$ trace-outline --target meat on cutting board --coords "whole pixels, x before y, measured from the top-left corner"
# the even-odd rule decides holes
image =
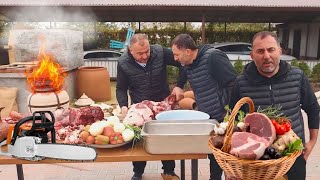
[[[163,111],[171,110],[173,106],[173,102],[169,101],[169,100],[170,95],[166,100],[158,102],[151,101],[147,100],[145,100],[140,103],[132,104],[126,116],[123,121],[124,124],[129,124],[138,126],[142,126],[145,122],[154,119],[157,114]]]
[[[230,154],[232,154],[242,159],[249,159],[251,160],[256,159],[260,159],[263,155],[265,151],[265,150],[268,146],[268,142],[266,139],[254,134],[246,132],[234,132],[231,138],[231,147]]]
[[[250,128],[250,132],[266,139],[267,141],[268,139],[268,145],[271,145],[274,141],[276,138],[276,132],[274,127],[270,119],[264,114],[255,112],[247,115],[246,116],[244,120],[245,124],[248,124]]]
[[[142,126],[146,121],[152,120],[153,116],[154,118],[154,114],[152,111],[148,106],[148,105],[142,103],[132,104],[126,116],[123,121],[124,124],[129,124],[138,126]]]

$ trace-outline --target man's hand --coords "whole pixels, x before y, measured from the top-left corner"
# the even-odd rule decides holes
[[[171,95],[172,94],[174,94],[176,97],[176,101],[179,101],[184,98],[183,92],[184,93],[183,89],[179,88],[180,87],[175,87],[172,91]]]
[[[307,144],[306,142],[303,153],[304,160],[305,158],[306,162],[308,158],[311,153],[313,148],[315,145],[317,141],[318,133],[319,130],[317,129],[309,129],[310,135],[310,140]]]
[[[128,107],[127,106],[123,106],[122,108],[121,106],[121,114],[123,118],[127,115],[128,109]]]

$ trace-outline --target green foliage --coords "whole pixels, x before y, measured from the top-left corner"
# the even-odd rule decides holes
[[[109,48],[110,40],[116,40],[124,42],[125,41],[128,27],[132,27],[137,32],[145,33],[149,36],[150,44],[159,44],[165,47],[170,47],[170,44],[174,37],[182,33],[187,33],[195,40],[198,45],[202,43],[201,36],[201,27],[195,27],[192,23],[188,22],[185,27],[183,23],[160,23],[156,22],[151,26],[142,24],[140,32],[136,24],[136,23],[125,22],[121,23],[121,27],[114,23],[106,22],[85,22],[81,23],[77,22],[69,23],[63,23],[61,22],[52,24],[34,23],[24,23],[35,28],[59,28],[83,31],[84,50],[96,48]],[[224,23],[206,23],[205,32],[206,39],[205,42],[210,43],[227,41],[231,42],[236,41],[250,42],[254,34],[259,31],[267,30],[267,24],[251,23],[227,23],[226,33]],[[10,28],[10,23],[4,22],[0,22],[0,37],[7,37]]]
[[[299,61],[297,60],[292,60],[291,65],[297,67],[299,67]]]
[[[167,66],[167,76],[168,82],[169,84],[176,83],[177,78],[179,74],[179,69],[177,67],[173,66]]]
[[[0,38],[4,38],[7,39],[8,37],[10,27],[11,29],[11,24],[9,22],[1,21],[0,22]]]
[[[207,23],[206,26],[206,42],[209,43],[222,42],[226,41],[231,42],[251,42],[254,35],[257,32],[265,30],[268,30],[268,25],[264,23],[228,23],[226,24],[226,28],[227,32],[225,32],[225,24],[223,23]]]
[[[159,44],[165,47],[170,47],[173,38],[182,33],[187,33],[195,40],[198,45],[201,44],[201,29],[199,28],[193,27],[191,23],[186,23],[186,30],[183,23],[166,23],[165,25],[160,23],[153,23],[153,26],[142,26],[140,33],[143,33],[147,34],[150,42],[150,44]],[[246,24],[242,25],[238,23],[231,23],[227,25],[227,31],[225,34],[224,24],[219,23],[207,24],[205,33],[206,37],[206,43],[210,43],[228,41],[236,41],[251,42],[253,35],[257,32],[262,30],[266,30],[265,27],[259,24]],[[85,36],[84,38],[84,42],[88,42],[95,43],[98,48],[108,48],[111,39],[120,41],[124,42],[126,40],[127,26],[120,29],[105,25],[105,23],[100,23],[96,25],[98,39],[94,39],[96,37],[92,31],[84,31]],[[136,29],[136,33],[140,31]]]
[[[234,68],[239,75],[243,70],[244,68],[243,61],[242,60],[238,58],[235,62],[234,64]]]
[[[312,79],[312,80],[316,82],[320,82],[320,63],[319,63],[317,64],[313,67],[313,70],[311,75]]]
[[[302,62],[299,63],[299,67],[306,75],[308,78],[311,74],[311,71],[308,65],[306,64],[308,63],[306,63],[302,61]]]
[[[291,65],[297,67],[302,70],[307,77],[309,77],[311,75],[311,71],[308,65],[306,65],[308,64],[302,61],[294,60],[291,62]]]

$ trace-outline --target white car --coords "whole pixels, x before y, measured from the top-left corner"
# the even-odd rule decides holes
[[[215,48],[225,52],[230,60],[234,61],[238,59],[245,60],[252,60],[250,56],[250,53],[252,49],[252,45],[250,43],[240,42],[226,42],[222,43],[218,43],[212,44]],[[288,55],[284,55],[283,53],[280,58],[281,60],[290,61],[298,58]]]
[[[98,50],[94,50],[84,51],[83,55],[84,61],[84,66],[93,66],[106,67],[109,72],[110,78],[115,79],[117,75],[117,68],[118,60],[122,53],[118,50],[110,49],[96,49]]]

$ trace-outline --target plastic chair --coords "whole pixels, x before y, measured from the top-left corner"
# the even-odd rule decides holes
[[[127,47],[129,45],[131,37],[132,37],[135,32],[132,28],[129,27],[127,33],[125,42],[118,41],[114,40],[110,40],[110,48],[117,49],[123,49]]]

